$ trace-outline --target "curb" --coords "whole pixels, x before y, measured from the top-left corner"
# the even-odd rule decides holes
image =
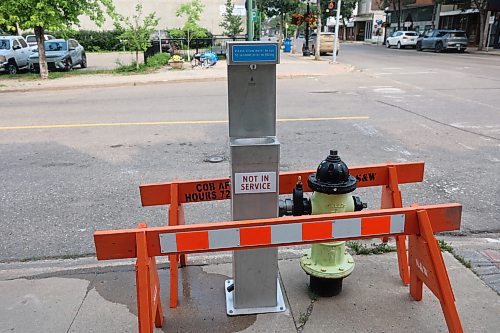
[[[53,90],[62,91],[82,89],[104,88],[140,86],[165,84],[197,82],[195,83],[208,82],[227,81],[227,77],[223,76],[219,77],[211,77],[176,79],[149,80],[125,82],[115,82],[98,84],[93,84],[77,86],[54,86],[40,87],[36,86],[26,87],[21,87],[9,89],[9,88],[4,89],[0,88],[0,93],[32,92],[55,91]],[[322,74],[315,73],[313,74],[301,73],[299,74],[278,74],[276,79],[292,79],[312,77],[318,77],[332,75],[328,73]],[[355,67],[348,65],[346,72],[351,72]],[[90,75],[86,77],[93,77]]]

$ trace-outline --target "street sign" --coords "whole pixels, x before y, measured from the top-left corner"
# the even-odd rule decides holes
[[[258,20],[257,9],[253,9],[252,14],[253,18],[253,22],[256,23]]]

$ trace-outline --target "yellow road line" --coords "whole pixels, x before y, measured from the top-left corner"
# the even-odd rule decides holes
[[[159,125],[179,125],[202,124],[216,124],[227,123],[227,120],[201,120],[199,121],[171,121],[149,122],[128,122],[106,123],[94,123],[72,124],[62,124],[40,125],[9,126],[0,126],[0,130],[11,130],[34,129],[51,129],[70,128],[93,127],[127,126],[136,126]],[[369,119],[369,116],[354,116],[350,117],[330,117],[308,118],[289,118],[277,119],[277,122],[292,122],[315,121],[353,120],[358,120]]]

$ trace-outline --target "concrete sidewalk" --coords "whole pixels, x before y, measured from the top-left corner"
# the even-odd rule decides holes
[[[227,79],[227,68],[225,60],[221,60],[214,67],[205,69],[200,68],[179,70],[168,70],[165,68],[154,73],[125,75],[111,74],[82,75],[70,76],[58,79],[50,80],[2,79],[0,76],[0,92],[22,92],[52,90],[57,90],[110,87],[131,86],[151,84],[158,84],[190,82],[222,81]],[[316,61],[311,57],[305,58],[300,55],[296,55],[287,53],[281,53],[281,62],[277,67],[277,75],[278,79],[287,79],[299,77],[324,76],[348,72],[352,70],[352,66],[343,64],[331,64],[327,61]],[[191,65],[185,64],[188,68]]]
[[[401,283],[398,273],[396,253],[378,255],[354,256],[356,267],[352,275],[345,280],[342,293],[335,298],[319,298],[309,292],[307,275],[301,270],[298,260],[303,250],[285,248],[280,251],[279,270],[288,309],[284,313],[228,317],[225,313],[224,280],[232,274],[229,253],[190,256],[188,267],[180,269],[179,284],[179,306],[175,309],[168,308],[168,269],[164,258],[159,259],[162,304],[165,317],[164,327],[155,332],[315,332],[446,332],[447,328],[438,300],[425,288],[423,300],[418,302],[412,300],[406,287]],[[128,261],[97,262],[92,257],[72,260],[58,260],[24,263],[0,264],[0,332],[137,332],[137,315],[134,266]],[[449,254],[443,253],[455,295],[458,310],[465,332],[497,332],[500,324],[500,296]]]

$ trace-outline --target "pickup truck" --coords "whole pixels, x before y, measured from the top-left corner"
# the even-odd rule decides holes
[[[0,36],[0,72],[5,71],[11,74],[16,74],[20,69],[29,67],[28,59],[32,52],[25,39],[21,36]]]

